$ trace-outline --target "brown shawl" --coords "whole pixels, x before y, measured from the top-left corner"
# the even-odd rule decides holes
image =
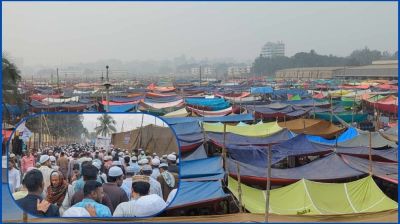
[[[53,184],[49,185],[47,189],[47,195],[46,200],[51,203],[53,204],[57,204],[57,205],[59,208],[62,204],[66,195],[68,189],[68,185],[66,181],[64,179],[61,172],[57,171],[53,171],[50,176],[50,179],[53,174],[54,173],[58,173],[58,175],[60,183],[58,186],[53,186]]]

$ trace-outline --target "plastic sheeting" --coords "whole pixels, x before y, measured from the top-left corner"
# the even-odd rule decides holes
[[[240,145],[266,145],[273,144],[281,142],[288,140],[293,137],[294,137],[292,133],[286,129],[284,129],[274,134],[267,137],[253,137],[243,136],[235,134],[230,133],[226,133],[225,140],[225,144],[227,145],[231,144]],[[216,144],[220,146],[222,146],[224,141],[224,134],[222,133],[214,133],[210,132],[208,133],[207,134],[207,138],[214,142]]]
[[[326,139],[322,137],[318,136],[309,135],[307,136],[308,140],[319,143],[324,144],[330,145],[334,145],[337,143],[339,143],[350,140],[354,138],[358,135],[358,132],[356,128],[350,127],[346,130],[346,131],[339,135],[337,139]]]
[[[185,179],[190,179],[198,181],[203,180],[215,180],[224,178],[224,173],[222,159],[219,155],[215,157],[212,157],[204,159],[187,161],[182,161],[180,164],[181,167],[180,172],[180,178]]]
[[[187,109],[200,116],[209,117],[215,117],[224,116],[229,114],[232,113],[232,107],[229,107],[225,109],[216,111],[208,111],[197,109],[196,109],[192,107],[187,106]]]
[[[355,147],[360,146],[369,147],[369,132],[359,130],[359,135],[352,139],[347,141],[342,142],[338,145],[346,147]],[[384,138],[379,132],[371,132],[371,138],[372,148],[376,148],[391,147],[397,147],[397,144]]]
[[[250,111],[254,111],[255,113],[256,118],[262,118],[266,119],[270,118],[274,118],[279,117],[277,118],[290,117],[296,117],[301,116],[308,113],[310,109],[305,109],[301,107],[286,104],[278,103],[272,103],[274,104],[266,105],[259,105],[255,106],[253,105],[249,105],[245,108]]]
[[[174,209],[180,207],[185,207],[202,203],[205,203],[211,201],[225,198],[230,195],[224,193],[222,189],[222,184],[220,180],[216,181],[208,181],[194,182],[181,180],[179,184],[179,189],[175,198],[171,204],[169,205],[168,210]]]
[[[235,160],[239,161],[243,163],[250,164],[260,167],[264,167],[264,168],[268,166],[268,147],[256,146],[252,145],[248,146],[236,145],[227,145],[226,148],[228,152],[230,157]],[[274,149],[272,149],[272,164],[274,164],[288,157],[284,154]]]
[[[47,103],[59,103],[74,102],[78,102],[79,100],[79,96],[74,96],[76,97],[66,98],[44,98],[42,101],[42,102]]]
[[[371,176],[352,182],[336,184],[332,183],[319,183],[303,179],[290,185],[270,191],[270,213],[285,215],[333,215],[357,213],[376,212],[390,210],[398,208],[398,204],[386,196],[378,187]],[[257,189],[241,184],[243,206],[252,213],[265,213],[265,191]],[[231,192],[238,198],[238,182],[232,178],[229,178],[228,187]]]
[[[176,101],[165,103],[155,103],[149,102],[145,99],[144,101],[141,101],[141,105],[142,104],[146,107],[150,107],[156,109],[162,109],[166,108],[175,107],[179,106],[183,104],[183,100],[181,99]]]
[[[337,153],[343,154],[363,156],[367,158],[369,158],[368,157],[370,153],[369,147],[337,147],[335,149]],[[371,155],[375,157],[380,157],[386,160],[394,162],[398,162],[398,152],[397,148],[389,148],[391,149],[379,150],[371,149]]]
[[[190,153],[188,154],[190,155],[181,155],[182,157],[182,161],[190,161],[195,160],[206,159],[207,157],[207,155],[205,151],[204,145],[202,144],[194,151]]]
[[[314,143],[308,140],[306,136],[307,135],[301,134],[293,138],[289,139],[289,140],[272,146],[272,149],[278,151],[283,154],[287,156],[300,155],[304,155],[323,154],[331,151],[334,149],[330,146],[321,144]]]
[[[346,155],[341,155],[344,161],[350,166],[355,169],[365,173],[369,173],[369,169],[371,163],[372,167],[372,173],[373,175],[386,180],[390,181],[390,182],[398,184],[398,163],[382,162],[373,161],[371,162],[367,159],[360,158]]]
[[[359,123],[367,120],[368,114],[353,114],[350,112],[346,112],[342,113],[334,114],[337,116],[341,119],[348,123],[355,122]],[[315,117],[319,119],[324,119],[322,120],[330,121],[331,117],[331,114],[327,112],[323,113],[315,113]],[[334,116],[332,116],[332,122],[336,122],[334,123],[341,122]]]
[[[191,105],[195,108],[197,107],[195,106],[200,106],[209,108],[211,110],[220,110],[225,109],[229,107],[229,102],[228,102],[221,98],[186,98],[185,101],[187,104]]]
[[[171,118],[169,117],[164,119],[166,123],[171,124],[182,123],[199,121],[210,122],[234,122],[249,121],[253,121],[254,119],[253,115],[251,114],[242,114],[238,115],[219,116],[215,117],[177,117]]]
[[[267,123],[260,123],[252,125],[243,126],[231,125],[226,125],[226,132],[244,136],[250,136],[254,137],[269,136],[278,132],[283,129],[275,122],[271,122]],[[208,132],[216,132],[223,133],[224,131],[224,124],[203,123],[204,130]]]
[[[335,153],[333,153],[325,157],[317,159],[305,165],[293,168],[281,169],[271,168],[271,178],[273,182],[275,181],[279,182],[279,178],[280,179],[287,183],[290,182],[294,182],[300,179],[304,179],[327,182],[328,181],[334,181],[340,179],[354,177],[364,175],[365,172],[357,170],[353,168],[343,161],[341,157]],[[233,159],[228,159],[228,170],[230,174],[237,175],[237,167],[236,163],[239,163],[240,169],[240,173],[241,177],[245,176],[252,177],[257,177],[258,180],[262,180],[264,183],[267,179],[267,169],[260,167],[255,166],[251,164],[247,164],[232,160]]]
[[[110,105],[109,108],[109,112],[128,112],[136,108],[137,108],[137,104],[129,104],[125,105]]]
[[[341,133],[344,129],[345,128],[340,128],[331,123],[327,121],[314,119],[295,119],[297,120],[293,120],[284,122],[280,122],[277,124],[283,128],[287,128],[297,134],[303,133],[309,135],[313,135],[320,136],[326,138],[332,138]]]
[[[195,121],[194,122],[190,122],[171,124],[167,122],[166,122],[169,126],[171,128],[175,131],[176,135],[182,135],[189,134],[200,133],[202,132],[199,122]]]
[[[253,94],[270,94],[274,92],[275,91],[271,88],[273,87],[266,86],[264,87],[251,87],[250,91],[252,95]]]
[[[185,109],[187,108],[184,108],[180,109],[176,111],[171,112],[164,115],[165,118],[178,117],[184,117],[189,115],[189,112]]]

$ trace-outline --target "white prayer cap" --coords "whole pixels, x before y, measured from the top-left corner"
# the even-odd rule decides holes
[[[93,162],[93,164],[91,165],[94,165],[99,171],[101,168],[101,164],[98,162]]]
[[[111,152],[112,156],[115,156],[116,152],[114,151]]]
[[[117,177],[123,175],[123,172],[121,168],[117,166],[114,166],[110,168],[108,173],[109,175],[109,176],[113,177]]]
[[[176,161],[176,156],[172,154],[169,154],[167,157],[168,160],[172,161]]]
[[[132,155],[131,160],[137,161],[137,157],[135,156],[133,156]]]
[[[159,168],[165,167],[163,168],[168,168],[168,164],[166,163],[161,163],[159,166]]]
[[[158,154],[154,152],[153,155],[154,156],[156,156]]]
[[[13,154],[12,152],[10,155],[10,158],[14,158],[15,156],[14,152]]]
[[[143,159],[139,160],[138,164],[139,162],[139,165],[149,164],[147,163],[149,162],[148,159]]]
[[[51,158],[47,155],[41,155],[39,162],[42,164]]]
[[[112,165],[118,166],[122,165],[120,161],[114,161],[113,160]]]
[[[160,160],[156,158],[155,158],[153,159],[152,159],[151,163],[153,164],[151,165],[158,166],[160,165]]]
[[[112,160],[112,157],[110,156],[105,156],[104,159],[104,161]]]
[[[148,195],[140,197],[136,202],[133,209],[135,218],[136,217],[145,217],[154,215],[160,212],[165,209],[167,205],[161,197],[156,194],[150,194],[152,195]]]
[[[71,207],[65,211],[62,216],[63,217],[90,217],[90,215],[88,211],[85,208],[81,207]]]
[[[55,162],[56,160],[57,159],[53,156],[50,156],[50,161]]]
[[[142,170],[143,171],[152,171],[152,167],[149,165],[145,165],[141,168]]]
[[[123,156],[125,154],[123,152],[119,152],[118,154],[119,156]]]

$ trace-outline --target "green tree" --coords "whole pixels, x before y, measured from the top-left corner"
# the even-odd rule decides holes
[[[104,114],[97,118],[97,119],[100,123],[100,125],[95,128],[96,134],[98,135],[105,136],[109,135],[114,132],[116,132],[116,129],[114,125],[116,124],[116,122],[113,118],[113,117],[107,114]]]
[[[371,50],[367,47],[363,48],[365,49],[357,50],[355,50],[350,54],[349,59],[353,59],[358,62],[358,65],[368,65],[372,63],[372,61],[382,59],[383,57],[381,52],[377,50]]]

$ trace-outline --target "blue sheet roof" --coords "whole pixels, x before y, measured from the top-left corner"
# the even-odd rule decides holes
[[[253,94],[268,94],[273,93],[274,89],[273,91],[272,87],[266,86],[264,87],[251,87],[250,91],[252,95]]]
[[[194,182],[181,180],[179,184],[179,189],[175,198],[171,204],[169,205],[168,209],[172,209],[178,207],[192,205],[217,199],[225,198],[230,195],[224,193],[222,189],[222,185],[220,180],[216,181],[208,181]]]
[[[335,145],[337,141],[337,143],[339,143],[352,139],[360,134],[358,132],[355,128],[352,127],[350,127],[344,132],[336,139],[329,140],[319,136],[315,136],[309,135],[307,137],[308,140],[319,143],[324,144],[331,145]]]
[[[181,162],[180,177],[180,178],[185,179],[207,180],[211,180],[222,179],[224,176],[224,171],[222,165],[222,158],[219,156],[215,156],[217,157],[212,157],[204,159],[188,161],[185,161]]]
[[[253,121],[254,119],[253,115],[251,114],[242,114],[238,115],[221,116],[215,117],[180,117],[162,118],[169,124],[173,124],[191,122],[199,121],[210,122],[232,122],[249,121]]]

